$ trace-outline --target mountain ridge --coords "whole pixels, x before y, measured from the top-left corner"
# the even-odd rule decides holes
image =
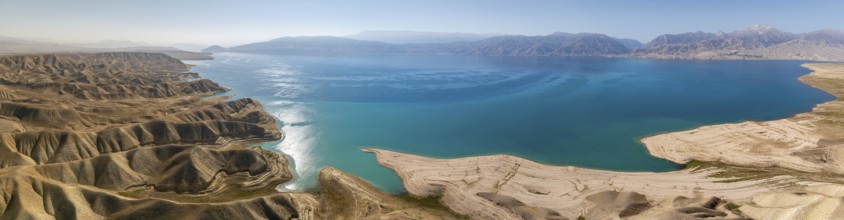
[[[281,37],[272,40],[225,48],[217,46],[203,49],[205,53],[224,52],[270,53],[295,54],[456,54],[480,56],[595,56],[673,59],[774,59],[830,61],[844,61],[844,31],[828,29],[805,33],[791,33],[766,25],[752,25],[730,32],[705,32],[701,31],[661,35],[644,44],[636,40],[614,37],[597,33],[576,33],[556,32],[546,35],[497,35],[473,41],[461,41],[434,43],[391,43],[379,41],[354,39],[346,37],[316,36]]]
[[[69,43],[59,43],[42,40],[31,40],[0,36],[0,55],[25,55],[44,54],[67,53],[92,53],[115,52],[138,52],[163,53],[181,60],[207,60],[213,58],[207,53],[195,52],[183,50],[172,46],[157,46],[142,42],[137,42],[122,40],[106,40],[89,43],[79,43],[75,44]]]
[[[393,44],[408,44],[441,43],[447,43],[471,41],[475,41],[490,37],[503,35],[501,34],[484,34],[468,33],[446,32],[407,31],[397,30],[367,30],[359,33],[342,36],[342,37],[359,40],[376,41]]]
[[[581,33],[573,34],[561,32],[556,32],[548,35],[531,36],[519,35],[507,35],[495,36],[476,41],[465,42],[392,44],[383,42],[360,40],[342,37],[326,36],[311,36],[283,37],[265,41],[225,48],[214,46],[202,50],[202,52],[242,52],[265,53],[292,53],[296,54],[333,53],[359,54],[380,53],[421,53],[514,56],[576,56],[617,55],[627,53],[642,45],[638,41],[611,37],[603,34],[587,33]]]

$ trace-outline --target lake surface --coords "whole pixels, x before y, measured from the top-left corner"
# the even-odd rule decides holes
[[[623,171],[668,171],[677,169],[679,165],[649,155],[638,139],[649,135],[693,128],[701,125],[782,118],[810,110],[816,104],[833,99],[831,95],[801,83],[796,78],[810,72],[797,61],[703,61],[606,58],[490,57],[431,55],[301,56],[221,53],[212,61],[191,62],[198,65],[193,71],[234,90],[226,94],[258,98],[272,115],[277,117],[286,136],[283,141],[266,143],[265,148],[278,150],[292,156],[296,176],[294,181],[279,187],[290,190],[307,189],[316,186],[316,175],[322,167],[331,166],[360,177],[391,193],[404,192],[400,178],[392,171],[377,165],[374,155],[359,151],[365,147],[374,147],[428,156],[449,158],[493,154],[511,154],[544,163]]]

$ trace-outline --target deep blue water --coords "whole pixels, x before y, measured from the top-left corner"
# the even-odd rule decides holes
[[[799,61],[706,61],[605,58],[487,57],[436,55],[298,56],[223,53],[215,55],[216,60],[198,62],[194,71],[232,89],[228,94],[258,98],[269,112],[277,117],[286,136],[283,141],[268,143],[263,147],[279,150],[293,157],[297,178],[282,188],[299,190],[313,187],[320,167],[331,166],[360,177],[391,193],[404,192],[400,180],[394,172],[378,165],[373,155],[359,151],[364,147],[375,147],[435,157],[457,157],[492,154],[510,154],[545,163],[624,171],[667,171],[677,169],[678,165],[650,156],[638,140],[643,137],[664,132],[688,129],[705,124],[776,119],[811,110],[814,105],[832,99],[830,95],[801,83],[796,78],[809,72]]]

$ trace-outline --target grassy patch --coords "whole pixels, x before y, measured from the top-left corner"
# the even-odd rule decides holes
[[[441,199],[441,196],[422,197],[418,197],[404,194],[406,195],[402,195],[396,196],[400,199],[413,204],[418,205],[422,207],[433,208],[437,209],[442,208],[448,209],[448,208],[441,204],[439,200]]]
[[[440,210],[448,212],[461,219],[469,219],[469,216],[462,215],[455,212],[449,208],[445,206],[440,202],[441,196],[419,197],[406,194],[404,195],[395,196],[399,199],[414,205],[417,205],[424,208],[436,210]]]
[[[838,178],[840,176],[830,175],[825,175],[822,173],[808,173],[777,167],[748,167],[736,166],[718,162],[711,162],[692,160],[685,164],[684,169],[690,169],[694,171],[709,169],[717,169],[718,171],[711,174],[707,177],[725,179],[716,182],[727,183],[754,180],[768,179],[778,176],[791,176],[799,179],[823,182],[840,183],[844,183],[844,179]]]
[[[122,191],[118,192],[119,195],[132,198],[142,198],[141,194],[144,192],[144,189],[133,189],[135,190]]]
[[[266,196],[278,193],[273,186],[260,189],[252,190],[242,190],[238,189],[228,190],[212,194],[180,194],[172,192],[160,192],[150,189],[142,189],[142,188],[123,191],[117,193],[123,196],[133,198],[156,198],[170,200],[179,202],[198,203],[214,203],[236,201]]]
[[[726,179],[726,180],[717,181],[726,183],[733,182],[738,182],[750,180],[770,178],[781,175],[787,175],[787,173],[779,172],[781,169],[756,168],[740,167],[728,165],[723,163],[692,160],[685,164],[684,169],[691,169],[695,171],[712,168],[720,170],[720,171],[710,174],[708,177]]]
[[[739,209],[741,206],[731,202],[730,202],[725,205],[725,208],[734,213],[739,215],[743,215],[741,211]]]
[[[707,162],[700,161],[694,160],[690,160],[692,161],[687,162],[684,167],[683,169],[688,169],[697,170],[701,168],[705,168],[704,166],[708,165],[707,164]]]

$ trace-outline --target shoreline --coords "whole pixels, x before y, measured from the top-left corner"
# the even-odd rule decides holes
[[[503,207],[495,202],[478,196],[483,193],[493,193],[498,196],[507,196],[532,208],[543,208],[570,219],[586,216],[591,219],[600,214],[584,206],[590,201],[594,203],[611,203],[619,198],[613,197],[591,201],[593,195],[606,192],[631,192],[653,201],[655,207],[658,202],[672,201],[680,198],[707,201],[713,197],[738,202],[749,202],[755,194],[778,190],[795,185],[802,186],[813,186],[821,183],[801,180],[791,176],[782,176],[759,180],[751,179],[745,180],[733,177],[709,178],[722,170],[716,168],[692,169],[658,173],[652,172],[621,172],[597,170],[568,166],[554,166],[537,163],[523,158],[507,155],[496,155],[443,159],[430,158],[378,149],[365,149],[365,152],[375,153],[379,164],[396,171],[403,180],[404,185],[410,195],[421,197],[442,197],[441,202],[458,213],[481,218],[500,219],[518,219],[520,215],[511,208]],[[641,216],[655,217],[666,211],[685,207],[666,206],[651,210],[656,213],[646,213]],[[612,210],[608,212],[598,211],[604,214],[613,214]],[[616,215],[622,210],[615,210]]]
[[[659,160],[658,162],[664,162],[657,167],[647,167],[640,169],[624,169],[623,165],[620,169],[610,166],[603,166],[600,164],[589,166],[582,166],[588,168],[604,170],[625,171],[650,171],[655,172],[674,171],[682,169],[683,165],[682,163],[668,162],[668,160],[662,159],[657,159],[647,158],[653,160]],[[642,151],[636,150],[635,153],[642,153],[640,157],[652,157],[645,146],[641,141],[642,138],[673,131],[675,130],[667,130],[658,131],[642,136],[630,136],[629,141],[627,137],[623,140],[630,143],[630,147],[641,147]],[[397,189],[401,187],[398,181],[390,180],[389,183],[390,189]],[[558,165],[570,165],[565,163],[565,161],[554,163],[554,160],[545,160],[544,163]],[[798,111],[803,111],[804,108],[811,108],[811,106],[817,103],[813,102],[810,102],[805,105],[802,105]],[[808,69],[798,68],[800,70],[788,72],[795,72],[799,71],[800,74],[806,74],[810,73]],[[461,155],[449,155],[449,157],[454,157],[477,156],[472,154],[465,154]],[[687,127],[690,129],[701,126],[705,126],[705,124],[697,123],[689,125],[695,127]],[[791,74],[780,74],[785,75],[789,83],[791,83],[793,79]],[[434,154],[429,154],[423,153],[417,155],[422,155],[432,157],[438,157]],[[630,58],[633,59],[638,59],[649,60],[648,58]],[[774,117],[787,116],[784,114],[779,114]],[[801,89],[810,90],[814,89],[801,87]],[[525,157],[530,158],[528,154],[521,154]],[[794,114],[794,111],[790,111],[786,114]],[[398,190],[389,190],[392,192],[396,192]],[[790,62],[786,66],[792,66]],[[312,189],[316,187],[310,187],[306,189]],[[273,100],[270,98],[266,98],[266,100]],[[373,178],[374,181],[378,181],[378,179]],[[685,130],[685,126],[680,130]],[[801,83],[795,82],[796,85]],[[301,180],[293,180],[297,182]],[[385,190],[389,188],[381,188]],[[313,178],[306,178],[309,180]],[[285,152],[277,151],[283,153]]]
[[[0,216],[16,219],[116,219],[137,217],[155,219],[369,219],[374,218],[459,219],[463,218],[436,202],[386,194],[361,179],[330,167],[321,168],[318,177],[320,188],[306,192],[278,192],[275,187],[293,178],[289,157],[254,145],[283,138],[277,119],[268,113],[260,102],[252,98],[227,100],[223,97],[201,97],[229,90],[207,78],[188,82],[187,77],[198,77],[182,62],[163,53],[110,53],[0,57],[0,106],[0,124],[18,124],[21,129],[0,127],[0,192]]]
[[[459,213],[486,218],[517,218],[526,216],[522,211],[526,208],[546,210],[571,219],[580,217],[603,218],[622,213],[623,209],[613,210],[600,204],[615,203],[623,208],[637,203],[618,193],[632,193],[645,199],[648,208],[636,213],[635,219],[678,217],[683,205],[678,205],[678,199],[698,199],[715,198],[720,201],[706,211],[722,213],[726,216],[748,216],[765,219],[781,219],[832,216],[844,211],[833,207],[822,207],[823,202],[843,198],[844,185],[826,174],[844,174],[844,151],[833,147],[844,146],[844,135],[837,129],[844,127],[844,63],[803,63],[811,72],[798,78],[801,82],[835,96],[833,100],[818,104],[809,112],[799,113],[784,119],[699,126],[689,130],[664,133],[645,137],[640,140],[647,151],[653,156],[687,166],[683,169],[667,172],[622,172],[595,170],[570,166],[547,165],[514,156],[504,154],[446,159],[431,158],[377,149],[362,149],[376,155],[379,164],[395,171],[400,176],[407,191],[414,196],[442,196],[441,202]],[[486,195],[492,194],[514,199],[519,206],[504,205]],[[800,203],[792,203],[778,198],[790,195],[806,195],[828,199],[791,198]],[[719,186],[734,189],[745,187],[752,189],[740,192],[718,192]],[[683,180],[673,182],[674,189],[658,186],[670,182],[674,177]],[[724,153],[739,155],[723,157]],[[724,145],[736,141],[740,144]],[[637,180],[638,175],[648,176]],[[559,195],[552,199],[547,195]],[[618,183],[625,187],[617,188]]]
[[[837,75],[828,73],[835,70],[825,69],[840,64],[828,63],[805,63],[800,65],[812,71],[806,75],[802,75],[798,79],[805,84],[834,96],[833,100],[817,104],[811,111],[796,114],[786,118],[764,121],[745,121],[741,122],[701,126],[693,129],[665,133],[643,138],[641,141],[652,156],[683,164],[692,160],[724,163],[748,166],[777,166],[806,172],[815,173],[826,171],[838,174],[844,174],[840,164],[835,167],[822,166],[820,161],[809,162],[792,157],[778,157],[769,163],[758,163],[778,154],[773,155],[769,152],[784,148],[802,150],[819,148],[819,142],[830,138],[817,129],[825,129],[817,122],[828,119],[817,115],[820,107],[831,105],[840,105],[844,93],[836,92],[837,88],[833,88],[816,84],[819,80],[844,81],[844,73]],[[723,156],[725,153],[740,154],[743,158],[752,157],[756,159],[750,160],[740,158]],[[729,134],[733,137],[726,139],[714,140],[701,137],[705,135],[713,135],[707,138],[723,138]],[[752,145],[757,147],[751,148],[737,146],[736,142],[740,142],[743,146]],[[677,149],[673,146],[682,146],[684,149]],[[723,147],[732,145],[733,149]],[[794,153],[785,151],[777,153]],[[710,151],[703,151],[699,149],[707,149]]]

